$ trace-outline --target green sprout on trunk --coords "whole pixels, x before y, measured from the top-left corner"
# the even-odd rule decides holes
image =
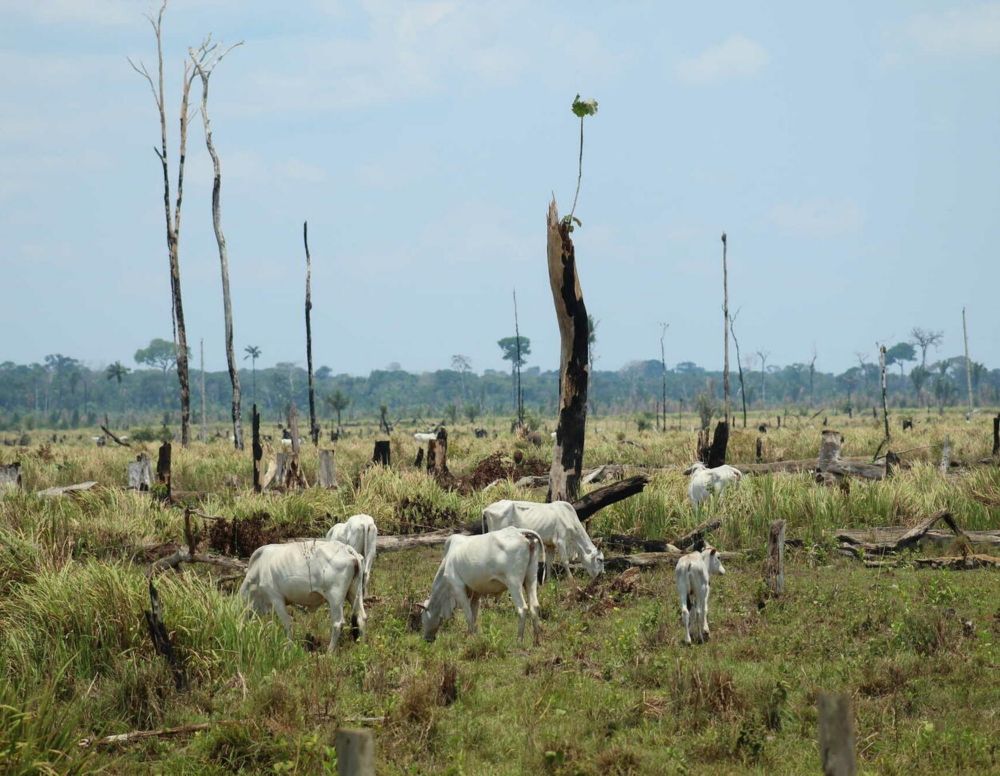
[[[571,110],[580,120],[580,132],[578,174],[576,189],[570,214],[563,218],[563,223],[569,232],[573,232],[574,224],[582,226],[582,222],[574,216],[582,178],[582,166],[584,127],[584,118],[588,116],[595,116],[598,110],[598,100],[591,98],[582,101],[577,93],[571,106]]]

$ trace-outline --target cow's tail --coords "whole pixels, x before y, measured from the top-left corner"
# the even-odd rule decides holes
[[[484,509],[482,513],[481,519],[482,523],[482,529],[481,533],[484,534],[488,533],[486,510]]]
[[[372,567],[376,551],[377,539],[377,529],[373,521],[366,526],[365,532],[364,551],[365,582],[367,587],[368,581],[369,571]]]
[[[541,581],[544,585],[545,579],[546,553],[544,545],[539,534],[533,530],[521,528],[520,532],[529,542],[529,568],[535,569],[535,564],[539,561],[538,556],[539,550],[541,555],[540,562],[543,568]],[[537,574],[537,570],[532,572]]]
[[[353,595],[351,602],[351,630],[352,636],[356,642],[362,636],[361,625],[366,618],[363,601],[365,589],[364,561],[354,552],[352,559],[354,564]]]

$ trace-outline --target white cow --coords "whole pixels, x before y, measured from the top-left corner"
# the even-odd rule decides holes
[[[708,613],[708,604],[710,588],[710,575],[726,573],[716,548],[706,546],[705,550],[689,553],[680,558],[675,569],[675,576],[683,623],[685,628],[685,644],[692,644],[689,609],[693,606],[695,613],[695,629],[701,642],[709,639]]]
[[[526,617],[531,614],[534,644],[539,644],[540,632],[537,595],[539,555],[545,561],[545,549],[539,536],[533,531],[509,527],[496,532],[475,536],[453,535],[446,541],[444,557],[435,576],[429,598],[421,605],[423,638],[433,642],[443,621],[451,615],[456,605],[463,609],[471,635],[476,632],[479,603],[482,596],[500,594],[506,589],[510,593],[519,617],[518,640],[522,643]]]
[[[687,469],[684,473],[690,475],[688,494],[693,505],[697,507],[714,493],[720,496],[728,485],[740,481],[742,473],[734,467],[726,465],[708,469],[703,463],[697,462]]]
[[[371,572],[376,555],[376,547],[378,531],[374,519],[366,514],[359,514],[349,517],[345,522],[335,524],[326,535],[326,541],[339,541],[351,547],[364,557],[364,583],[365,591],[369,590]]]
[[[433,432],[418,432],[414,434],[414,439],[419,442],[426,442],[438,439],[437,438],[437,433]]]
[[[281,620],[290,639],[292,634],[292,621],[286,607],[289,603],[315,609],[325,601],[330,608],[332,626],[329,650],[336,648],[344,621],[343,605],[348,596],[352,609],[352,617],[363,637],[367,618],[363,602],[364,559],[352,548],[339,542],[313,540],[261,546],[251,555],[244,581],[240,589],[240,595],[256,613],[263,615],[273,610]]]
[[[549,554],[546,559],[546,576],[551,572],[552,556],[556,556],[565,567],[571,579],[573,578],[569,562],[579,559],[592,578],[603,572],[604,557],[602,552],[594,545],[571,504],[564,501],[541,503],[525,501],[501,500],[488,505],[483,511],[482,517],[484,533],[508,526],[530,529],[540,536]]]

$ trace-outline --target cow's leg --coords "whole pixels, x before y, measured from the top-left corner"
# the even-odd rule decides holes
[[[702,590],[702,600],[700,601],[701,619],[701,636],[703,641],[709,640],[710,636],[708,621],[708,603],[710,591],[710,587],[707,580]]]
[[[533,643],[537,646],[540,642],[540,637],[541,629],[538,611],[539,605],[537,594],[538,585],[536,574],[530,574],[526,576],[526,596],[529,613],[532,619],[533,633]]]
[[[682,620],[685,631],[685,644],[691,644],[690,627],[690,615],[688,605],[688,593],[689,593],[687,580],[682,576],[677,581],[678,593],[681,611]]]
[[[457,603],[462,609],[465,615],[467,621],[469,634],[475,634],[476,628],[475,615],[464,584],[452,584],[452,589]]]
[[[559,557],[559,561],[564,567],[567,575],[572,582],[576,585],[576,581],[571,569],[568,552],[564,540],[557,540],[556,550]]]
[[[472,614],[472,626],[473,630],[478,629],[478,619],[479,607],[481,599],[481,596],[477,594],[472,594],[470,597],[470,607]]]
[[[287,637],[292,641],[292,620],[283,597],[276,595],[270,595],[268,598],[269,606],[278,616],[284,627]]]
[[[329,606],[331,619],[331,632],[330,641],[328,647],[328,651],[334,651],[339,641],[344,622],[344,613],[343,600],[334,595],[331,592],[327,591],[322,593]]]
[[[525,624],[528,610],[523,591],[523,577],[516,580],[508,580],[508,588],[516,610],[519,619],[518,632],[518,642],[523,644],[523,637]]]

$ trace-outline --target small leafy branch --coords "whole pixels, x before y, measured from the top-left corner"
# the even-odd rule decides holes
[[[582,222],[575,217],[575,213],[582,177],[583,135],[585,117],[597,115],[598,107],[598,100],[591,98],[582,101],[577,93],[571,107],[572,112],[580,118],[580,136],[579,149],[578,178],[572,207],[570,213],[562,219],[563,224],[571,233],[574,228],[574,223],[582,227]]]

